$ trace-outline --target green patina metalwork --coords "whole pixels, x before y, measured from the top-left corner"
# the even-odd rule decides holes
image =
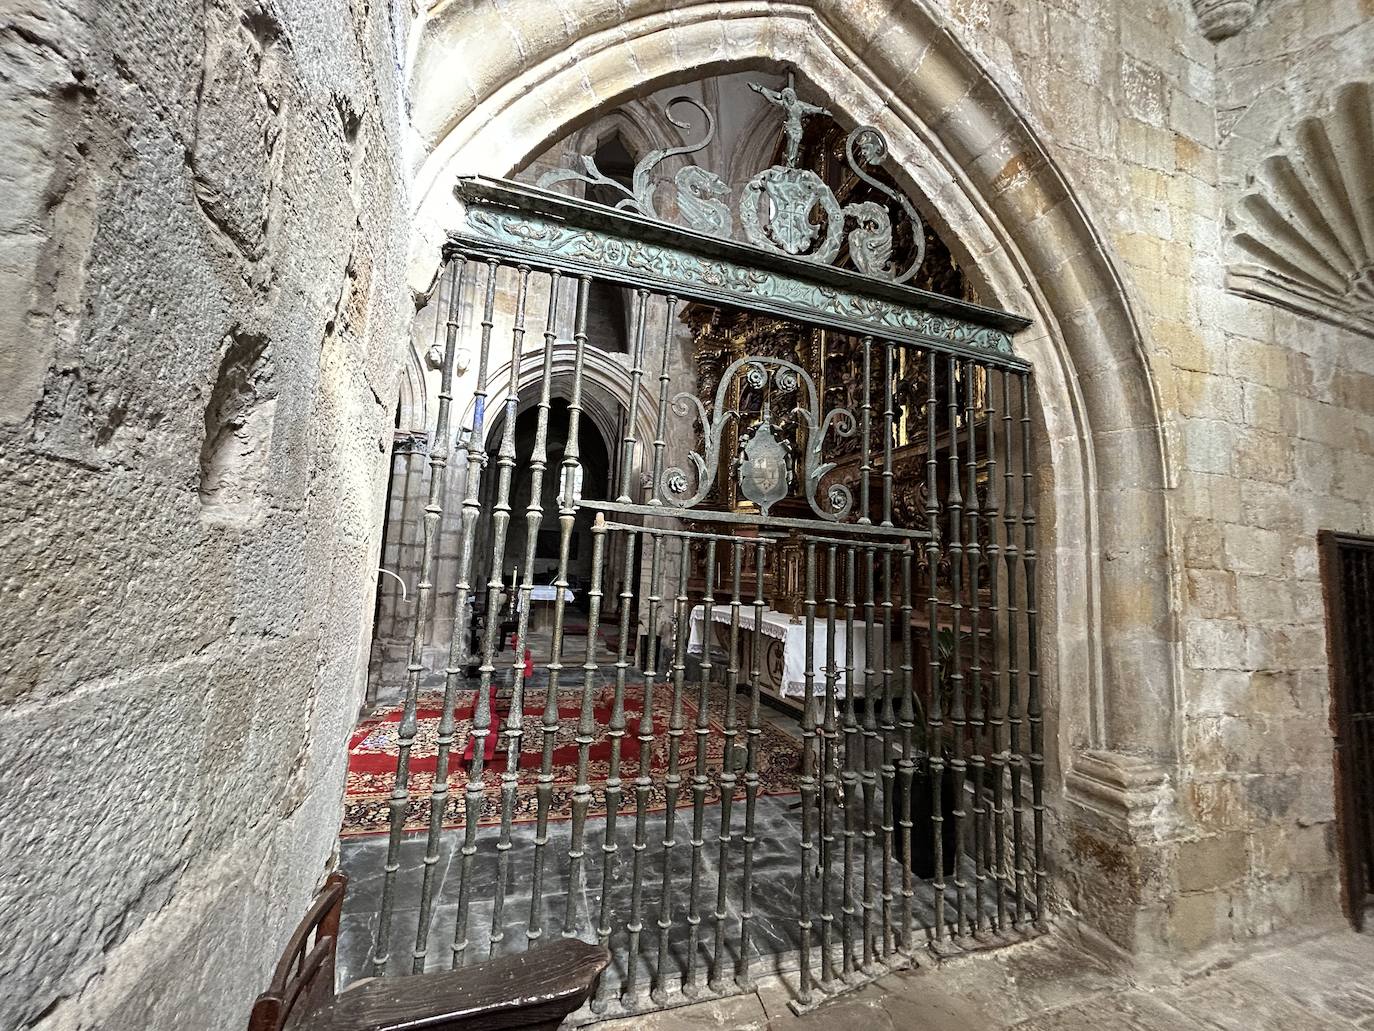
[[[792,275],[663,242],[638,239],[573,224],[569,221],[474,198],[466,207],[466,231],[454,234],[456,239],[491,247],[499,253],[577,271],[591,271],[607,277],[706,299],[728,301],[862,333],[873,333],[985,355],[1013,357],[1010,333],[1003,329],[932,312],[923,308],[798,275]]]

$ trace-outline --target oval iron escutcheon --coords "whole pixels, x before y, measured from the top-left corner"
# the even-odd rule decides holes
[[[786,447],[776,439],[768,422],[762,422],[742,448],[743,459],[739,466],[739,488],[746,498],[758,504],[763,515],[767,515],[771,506],[788,495],[791,481],[790,459]]]

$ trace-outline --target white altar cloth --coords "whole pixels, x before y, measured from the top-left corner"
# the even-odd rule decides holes
[[[534,585],[529,593],[531,602],[546,601],[554,601],[557,597],[557,589],[555,585]],[[563,588],[563,601],[568,602],[574,601],[574,595],[571,589]]]
[[[783,658],[782,682],[778,688],[784,696],[805,698],[806,653],[807,625],[804,617],[794,617],[764,607],[762,634],[782,642]],[[818,616],[814,621],[812,634],[813,692],[815,697],[824,697],[829,656],[827,645],[829,633],[826,619]],[[839,668],[835,696],[845,698],[848,680],[845,667],[851,664],[844,621],[837,620],[834,628],[836,663]],[[855,681],[862,690],[866,659],[865,622],[855,621],[852,661]],[[705,607],[697,604],[691,612],[688,652],[701,655],[705,635]],[[755,629],[755,610],[753,604],[741,604],[739,608],[739,627],[746,632]],[[711,611],[712,623],[728,625],[732,622],[732,606],[716,604]]]
[[[538,604],[553,602],[558,599],[558,589],[553,585],[534,585],[529,593],[530,609],[530,619],[536,629],[548,629],[553,617],[553,606]],[[574,601],[574,594],[571,589],[563,588],[563,602],[568,603]],[[516,612],[520,611],[521,598],[517,595]]]

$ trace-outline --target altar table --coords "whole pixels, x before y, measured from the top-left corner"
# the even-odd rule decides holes
[[[765,639],[764,678],[779,694],[788,697],[805,698],[807,627],[805,617],[776,612],[764,606],[761,633]],[[838,670],[836,697],[846,697],[848,681],[845,667],[852,664],[857,696],[863,694],[866,657],[865,622],[857,619],[853,626],[853,647],[851,653],[843,619],[837,619],[834,626],[835,660]],[[812,641],[813,696],[825,697],[829,631],[826,619],[818,615],[813,624]],[[716,644],[723,649],[728,648],[728,628],[732,621],[732,605],[714,605],[710,614]],[[698,605],[691,611],[688,652],[697,656],[703,652],[706,617],[704,606]],[[742,640],[753,634],[756,626],[755,607],[751,604],[740,604],[738,614]],[[752,663],[752,649],[742,642],[739,659],[742,680],[747,677]],[[874,688],[880,687],[880,673],[874,672]]]

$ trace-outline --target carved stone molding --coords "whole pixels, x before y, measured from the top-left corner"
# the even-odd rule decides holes
[[[418,454],[423,455],[428,453],[429,443],[428,433],[416,431],[396,430],[394,434],[392,451],[394,456]]]
[[[1228,219],[1232,249],[1226,284],[1232,291],[1282,306],[1374,337],[1374,175],[1374,85],[1361,82],[1339,87],[1324,112],[1305,118],[1282,136],[1279,149],[1255,168]]]
[[[1173,793],[1166,768],[1147,760],[1117,752],[1096,750],[1082,752],[1075,758],[1066,779],[1066,790],[1070,799],[1105,816],[1113,823],[1135,833],[1146,832],[1148,836],[1159,836],[1172,822]]]
[[[1231,37],[1247,26],[1253,18],[1257,4],[1256,0],[1193,0],[1193,5],[1200,29],[1206,38],[1215,42]]]

